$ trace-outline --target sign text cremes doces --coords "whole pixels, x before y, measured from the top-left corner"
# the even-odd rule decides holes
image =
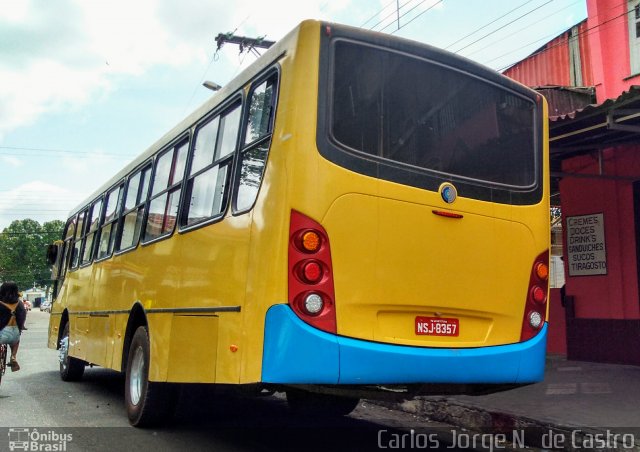
[[[569,276],[607,275],[607,265],[603,213],[586,215],[567,217],[567,251]]]

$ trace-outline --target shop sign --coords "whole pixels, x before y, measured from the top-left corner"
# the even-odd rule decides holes
[[[605,239],[603,213],[586,215],[567,217],[567,246],[568,266],[569,276],[580,276],[603,275],[607,275],[607,265]]]

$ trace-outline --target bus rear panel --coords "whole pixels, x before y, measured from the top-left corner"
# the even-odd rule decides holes
[[[549,216],[545,114],[547,106],[540,95],[496,73],[467,60],[424,45],[325,23],[320,28],[317,122],[316,135],[296,155],[295,169],[314,168],[294,177],[289,234],[289,303],[271,306],[266,317],[262,380],[267,383],[348,385],[434,383],[471,384],[525,384],[541,380],[544,369],[548,283]],[[300,238],[308,232],[318,233],[319,250],[307,250]]]

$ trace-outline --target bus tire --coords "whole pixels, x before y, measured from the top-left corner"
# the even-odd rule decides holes
[[[59,355],[60,363],[60,376],[62,380],[68,382],[75,381],[79,381],[83,376],[86,364],[85,361],[69,356],[69,336],[70,324],[68,321],[65,325],[60,343]]]
[[[345,416],[349,414],[356,408],[359,403],[360,399],[329,394],[320,394],[292,388],[286,391],[287,402],[291,411],[297,414],[304,415],[325,416],[329,417],[340,416]]]
[[[125,382],[125,405],[130,424],[136,427],[150,427],[159,425],[167,421],[171,418],[174,411],[177,399],[177,388],[173,385],[162,383],[153,383],[148,380],[150,357],[150,344],[146,326],[140,326],[136,330],[132,339],[128,355]]]

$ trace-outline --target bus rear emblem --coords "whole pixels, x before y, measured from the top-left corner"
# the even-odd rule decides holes
[[[457,196],[457,191],[454,185],[446,183],[441,184],[439,189],[442,199],[447,203],[451,204],[456,200]]]

